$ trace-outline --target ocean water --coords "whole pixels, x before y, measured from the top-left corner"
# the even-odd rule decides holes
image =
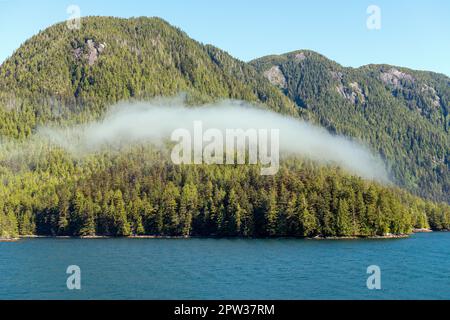
[[[0,299],[450,299],[450,233],[415,234],[408,239],[354,240],[244,239],[103,239],[93,240],[71,239],[28,239],[17,242],[0,242]],[[65,282],[69,276],[66,272],[68,265],[78,265],[81,271],[81,290],[69,290]],[[378,265],[381,271],[381,290],[371,290],[367,289],[367,266]]]

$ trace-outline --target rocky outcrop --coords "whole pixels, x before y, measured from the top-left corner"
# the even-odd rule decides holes
[[[89,66],[90,66],[94,65],[101,53],[102,54],[106,48],[106,44],[104,43],[98,43],[91,39],[88,39],[84,45],[76,48],[73,50],[73,54],[76,60],[80,60],[84,58],[86,59]]]
[[[424,93],[430,101],[430,104],[435,107],[439,107],[441,104],[441,99],[437,94],[436,90],[432,87],[426,84],[424,84],[421,89],[422,93]]]
[[[93,41],[93,40],[89,40],[87,41],[88,53],[88,63],[90,66],[94,65],[94,64],[98,58],[98,56],[102,53],[106,46],[105,44],[98,44]]]
[[[287,82],[286,83],[286,78],[281,70],[279,66],[272,66],[271,68],[264,72],[264,76],[274,85],[284,88],[286,88]]]
[[[350,87],[352,90],[352,94],[358,96],[360,100],[360,102],[364,103],[365,101],[365,96],[362,90],[357,82],[352,82],[351,84],[350,82]]]
[[[346,83],[344,79],[344,74],[339,71],[330,71],[331,78],[338,83],[335,88],[339,95],[347,100],[354,105],[358,103],[358,102],[363,103],[365,102],[366,98],[364,93],[357,82]]]
[[[306,57],[304,53],[301,52],[296,54],[295,53],[294,60],[298,63],[306,59]]]
[[[340,84],[336,86],[336,91],[344,98],[354,105],[358,103],[358,102],[363,103],[365,102],[365,96],[362,90],[357,82],[353,82],[346,86],[341,82]]]
[[[380,80],[387,85],[393,86],[395,88],[402,88],[403,86],[402,82],[405,82],[414,83],[415,81],[414,77],[406,73],[402,72],[397,69],[393,68],[392,68],[385,72],[381,72],[380,76]]]

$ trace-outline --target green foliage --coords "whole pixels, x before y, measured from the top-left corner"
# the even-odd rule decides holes
[[[69,31],[65,23],[55,25],[39,33],[27,41],[8,59],[0,67],[0,135],[22,139],[29,136],[40,125],[51,123],[59,124],[84,122],[99,118],[108,106],[123,100],[143,100],[158,96],[174,96],[184,91],[188,96],[188,102],[200,104],[219,99],[239,99],[259,104],[279,112],[297,116],[298,111],[295,105],[262,77],[251,67],[215,47],[203,45],[191,39],[183,32],[158,18],[142,18],[124,19],[105,17],[83,17],[82,29]]]
[[[366,236],[409,233],[414,228],[424,228],[445,229],[450,228],[450,206],[443,204],[437,204],[423,200],[395,187],[387,187],[352,176],[334,167],[322,167],[301,159],[284,159],[279,173],[273,177],[261,176],[259,166],[249,165],[232,166],[206,165],[174,166],[165,152],[156,152],[150,147],[141,146],[111,154],[94,154],[81,161],[64,156],[64,151],[44,151],[31,157],[22,157],[15,159],[15,167],[4,167],[1,177],[6,183],[0,185],[0,194],[2,201],[1,229],[3,237],[22,234],[85,236],[102,235],[119,236],[138,235],[183,236],[303,237],[326,236]],[[6,156],[0,154],[0,160]]]
[[[5,214],[0,212],[0,238],[14,238],[18,236],[18,225],[17,220],[15,215],[11,211]]]
[[[449,202],[450,196],[450,78],[430,72],[423,72],[383,65],[371,65],[356,69],[343,67],[314,52],[308,51],[297,51],[283,55],[263,57],[250,63],[262,74],[276,65],[286,81],[279,85],[280,89],[300,107],[313,114],[320,124],[331,132],[352,137],[370,146],[373,151],[381,155],[387,162],[393,177],[397,183],[418,195],[436,200]]]
[[[448,205],[425,201],[397,188],[362,180],[333,167],[321,167],[300,159],[284,159],[280,173],[273,177],[260,176],[258,166],[174,166],[163,152],[142,146],[116,153],[96,153],[81,159],[72,157],[64,151],[35,140],[26,142],[40,125],[67,125],[101,118],[108,106],[122,100],[143,100],[157,96],[171,96],[186,91],[189,103],[203,103],[225,98],[246,100],[282,113],[319,121],[331,131],[347,134],[367,142],[389,160],[396,178],[416,193],[441,199],[448,195],[448,85],[448,79],[423,73],[413,75],[436,90],[444,116],[429,106],[430,99],[437,101],[432,90],[426,87],[422,95],[415,95],[419,84],[392,88],[380,83],[372,73],[380,72],[371,67],[353,73],[336,65],[328,66],[308,57],[297,66],[287,58],[281,66],[288,79],[285,96],[252,67],[211,46],[202,45],[160,19],[139,18],[129,19],[84,17],[81,30],[69,30],[61,23],[41,32],[26,42],[0,68],[0,134],[4,140],[0,147],[0,238],[34,234],[81,236],[105,235],[216,236],[270,237],[281,236],[365,236],[408,233],[414,228],[450,229],[450,210]],[[365,85],[362,96],[358,96],[355,103],[346,102],[333,86],[352,81]],[[336,68],[346,74],[336,80],[329,71]]]

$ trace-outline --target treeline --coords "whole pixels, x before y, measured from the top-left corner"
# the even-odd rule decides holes
[[[415,228],[446,229],[450,227],[450,207],[444,204],[439,205],[422,200],[394,187],[387,187],[346,174],[337,168],[316,166],[308,161],[290,159],[285,161],[279,173],[274,177],[261,176],[258,166],[241,165],[235,166],[175,166],[163,155],[145,148],[120,154],[97,156],[78,161],[71,162],[64,158],[63,152],[54,151],[31,165],[40,167],[39,171],[6,174],[3,178],[7,185],[0,186],[0,207],[2,211],[2,234],[80,236],[104,235],[113,236],[146,235],[174,236],[267,237],[364,236],[410,233]]]

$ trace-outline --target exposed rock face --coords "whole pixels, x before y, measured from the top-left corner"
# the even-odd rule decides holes
[[[439,107],[441,104],[441,100],[437,93],[435,89],[426,84],[424,84],[421,89],[421,91],[429,96],[429,99],[431,99],[431,104],[435,107]]]
[[[264,76],[274,85],[284,88],[286,88],[287,82],[286,84],[286,79],[279,66],[273,66],[268,70],[264,72]]]
[[[89,52],[88,53],[88,63],[90,66],[94,65],[94,64],[98,58],[99,54],[101,54],[104,50],[106,46],[105,44],[98,44],[93,41],[94,40],[89,39],[88,41],[87,39],[87,44]]]
[[[76,60],[78,60],[82,58],[83,53],[82,48],[77,48],[73,50],[73,53]]]
[[[342,97],[346,99],[353,104],[359,103],[357,102],[364,103],[365,101],[365,96],[358,83],[354,82],[353,82],[349,84],[349,87],[345,87],[342,83],[337,86],[336,85],[336,90]]]
[[[330,73],[332,78],[335,80],[342,81],[343,77],[343,73],[342,72],[332,71]]]
[[[390,85],[396,88],[401,88],[403,87],[402,82],[403,81],[414,83],[415,79],[410,75],[406,73],[400,71],[392,67],[389,71],[381,73],[380,78],[385,84]]]
[[[381,81],[387,85],[394,89],[401,89],[403,92],[403,97],[410,103],[414,102],[410,94],[411,92],[414,97],[415,93],[419,93],[424,102],[425,100],[427,105],[431,106],[436,108],[441,106],[441,99],[438,94],[435,88],[414,78],[412,75],[400,71],[392,67],[389,71],[385,72],[381,72],[380,77]],[[421,111],[422,111],[422,108],[416,107]]]
[[[348,88],[347,88],[343,86],[345,85],[341,84],[336,87],[336,91],[344,98],[353,104],[356,104],[357,95],[353,91]]]
[[[301,53],[298,53],[294,56],[294,60],[298,63],[304,60],[305,58],[306,60],[306,57],[304,53],[300,52]]]
[[[336,91],[344,98],[354,105],[358,103],[365,103],[366,98],[364,93],[357,82],[352,82],[347,85],[346,86],[342,72],[332,71],[330,76],[335,80],[340,83],[336,86]]]
[[[99,56],[106,48],[106,44],[102,43],[97,43],[91,39],[88,39],[83,50],[83,47],[79,47],[73,50],[74,57],[78,60],[82,59],[84,57],[86,58],[89,65],[90,66],[94,65],[97,60]]]
[[[360,87],[358,83],[357,82],[353,82],[351,83],[350,84],[351,89],[352,87],[353,93],[354,95],[355,93],[358,97],[361,103],[365,103],[365,95],[363,91]]]

